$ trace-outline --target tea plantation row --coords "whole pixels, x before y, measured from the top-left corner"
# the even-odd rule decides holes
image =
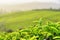
[[[9,33],[3,32],[4,33],[0,33],[0,40],[60,40],[60,23],[59,22],[55,23],[51,22],[47,22],[44,26],[43,21],[43,20],[40,19],[39,21],[34,21],[35,23],[35,25],[31,26],[28,28],[21,29],[17,31]]]

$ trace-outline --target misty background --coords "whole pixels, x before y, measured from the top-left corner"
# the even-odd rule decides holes
[[[60,0],[0,0],[0,13],[3,13],[15,11],[22,11],[35,9],[50,9],[48,8],[56,9],[60,9]]]

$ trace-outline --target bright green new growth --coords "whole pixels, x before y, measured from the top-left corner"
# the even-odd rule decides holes
[[[49,22],[48,23],[44,25],[43,23],[42,25],[43,21],[41,18],[39,21],[33,21],[37,23],[35,25],[28,28],[22,29],[18,31],[10,33],[0,33],[0,40],[60,40],[60,24],[59,23],[55,23]]]

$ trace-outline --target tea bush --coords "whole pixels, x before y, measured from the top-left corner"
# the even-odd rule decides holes
[[[22,29],[15,32],[9,33],[4,33],[6,32],[0,33],[0,40],[60,40],[60,23],[56,22],[58,23],[48,22],[48,23],[44,25],[41,19],[38,21],[33,21],[37,23],[35,25],[28,28]]]

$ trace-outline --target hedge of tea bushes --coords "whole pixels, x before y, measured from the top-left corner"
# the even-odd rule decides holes
[[[14,32],[8,33],[4,32],[0,33],[0,40],[60,40],[60,23],[59,22],[57,23],[49,22],[46,24],[44,26],[42,20],[38,20],[40,21],[34,21],[36,24],[34,26],[30,26],[29,28],[22,29]]]

